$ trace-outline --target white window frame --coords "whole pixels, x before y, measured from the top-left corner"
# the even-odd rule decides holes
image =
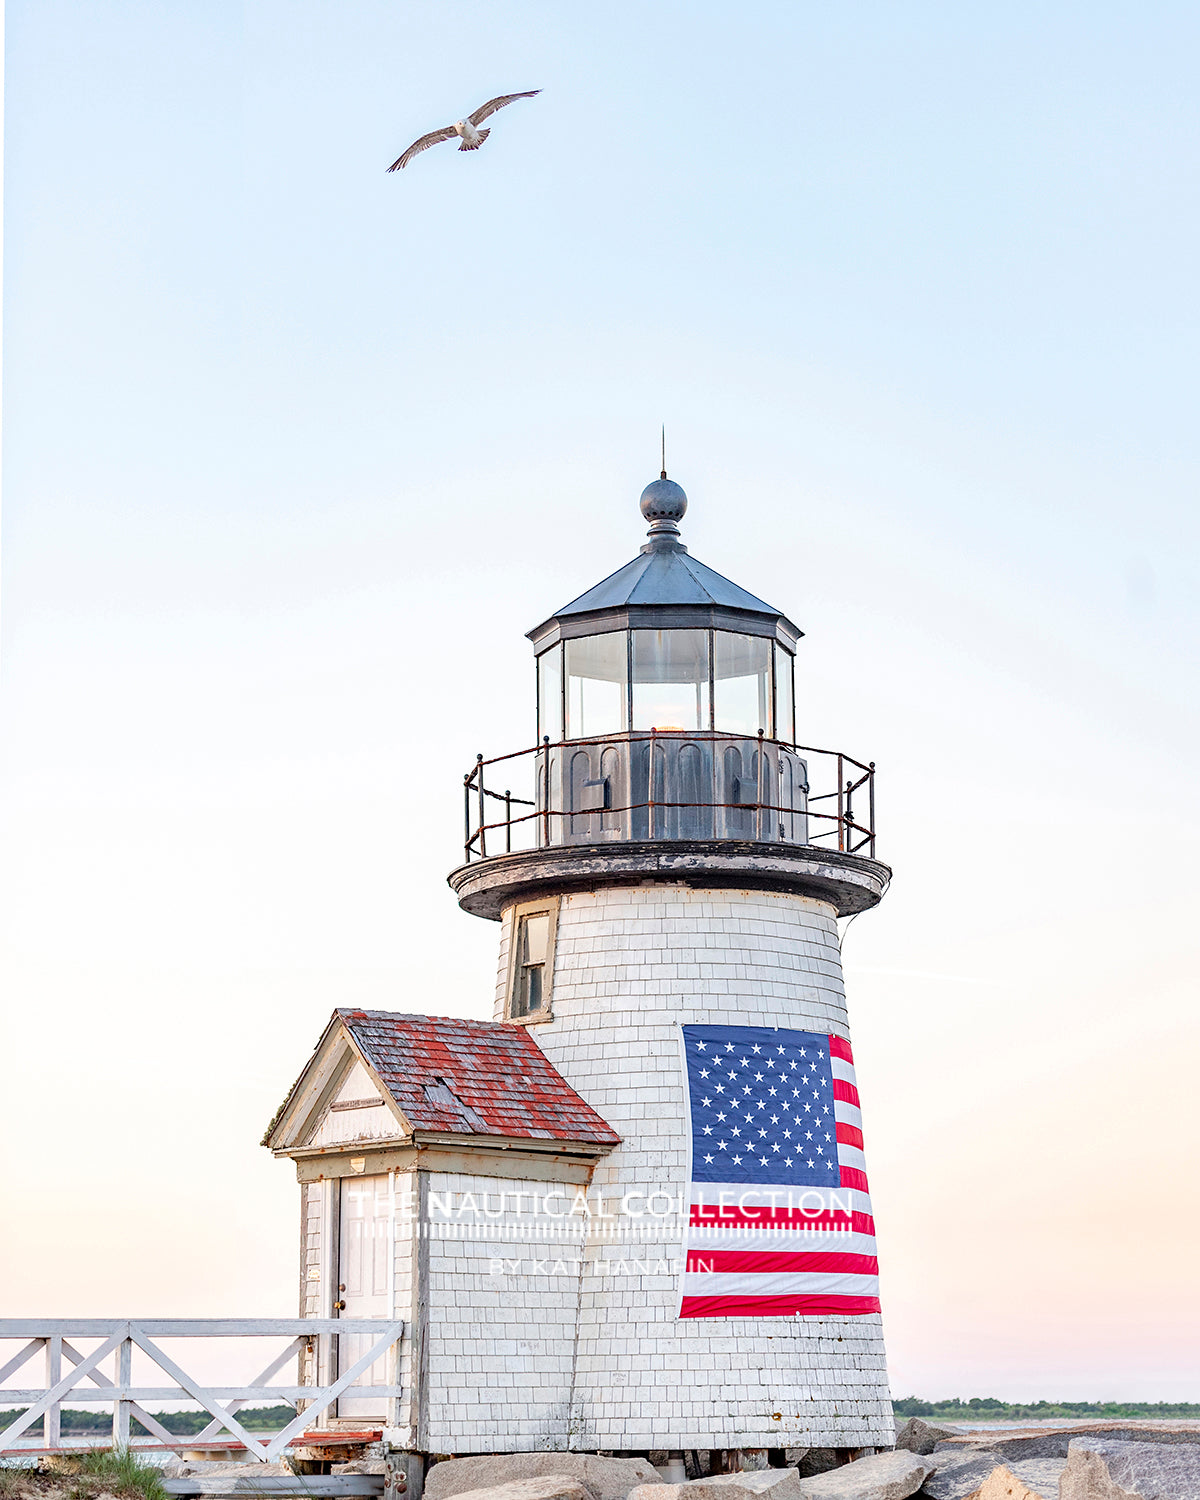
[[[512,909],[507,978],[505,994],[505,1020],[515,1025],[534,1025],[553,1020],[553,984],[559,899],[555,897],[518,904]],[[546,954],[543,970],[543,1005],[538,1011],[527,1015],[513,1015],[513,1006],[517,991],[522,924],[526,917],[548,915]]]

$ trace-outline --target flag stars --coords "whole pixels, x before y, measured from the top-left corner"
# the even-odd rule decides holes
[[[685,1057],[692,1093],[693,1160],[705,1178],[746,1183],[807,1182],[824,1184],[837,1180],[839,1148],[833,1126],[836,1115],[829,1053],[819,1046],[782,1044],[764,1028],[729,1029],[734,1041],[711,1035],[700,1041],[689,1037]]]

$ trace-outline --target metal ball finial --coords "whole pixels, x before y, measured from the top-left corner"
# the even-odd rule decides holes
[[[651,544],[678,545],[679,528],[678,523],[686,512],[688,502],[686,494],[681,486],[667,478],[664,470],[661,477],[646,487],[640,498],[640,508],[643,515],[651,523],[648,533]]]

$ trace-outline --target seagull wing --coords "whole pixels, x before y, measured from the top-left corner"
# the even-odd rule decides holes
[[[492,99],[480,107],[468,117],[472,125],[478,126],[495,112],[518,99],[532,97],[541,92],[541,89],[501,96]]]
[[[434,145],[450,139],[457,135],[454,126],[448,126],[424,136],[415,141],[387,170],[391,172],[404,168],[412,158]]]

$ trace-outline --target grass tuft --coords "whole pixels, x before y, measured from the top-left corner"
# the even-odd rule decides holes
[[[80,1474],[103,1480],[106,1487],[118,1494],[135,1497],[139,1500],[169,1500],[158,1469],[142,1462],[135,1453],[122,1449],[88,1451],[82,1458]]]

